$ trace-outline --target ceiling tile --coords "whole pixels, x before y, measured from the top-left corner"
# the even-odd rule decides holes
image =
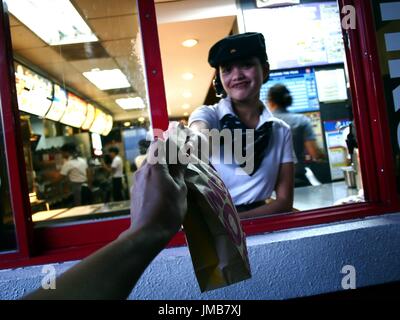
[[[81,73],[89,71],[96,68],[103,70],[117,69],[119,67],[118,66],[114,60],[115,59],[109,58],[104,58],[102,59],[94,59],[82,60],[72,61],[70,62],[73,67],[79,72]]]
[[[33,48],[44,47],[48,45],[38,37],[31,31],[26,27],[22,25],[17,26],[11,27],[11,34],[13,49],[15,50]]]
[[[133,39],[122,39],[124,40],[108,41],[103,41],[102,44],[105,49],[109,54],[111,56],[116,57],[129,56],[134,54],[135,46],[135,40]]]
[[[20,50],[15,50],[16,53],[20,56],[30,61],[35,64],[39,65],[59,63],[60,62],[65,62],[65,61],[61,54],[50,47],[43,47],[41,48],[26,49]]]
[[[21,25],[21,24],[18,19],[17,19],[11,14],[9,14],[9,22],[10,26],[16,26]]]
[[[108,53],[103,47],[100,42],[86,42],[88,43],[83,43],[71,44],[59,46],[53,46],[55,50],[60,51],[65,58],[70,61],[77,60],[89,59],[98,58],[104,58],[109,57]]]
[[[135,38],[138,32],[138,24],[137,17],[133,15],[128,16],[114,17],[108,18],[90,19],[89,23],[92,27],[92,29],[99,39],[103,40],[101,41],[109,40],[130,39]]]
[[[137,12],[136,7],[136,0],[120,0],[116,1],[104,0],[73,0],[72,2],[81,14],[86,18],[92,19],[93,18],[98,18],[114,16],[130,15]]]

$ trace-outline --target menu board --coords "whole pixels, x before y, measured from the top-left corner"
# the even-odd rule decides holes
[[[113,124],[113,117],[111,115],[107,115],[106,118],[107,123],[105,129],[102,133],[102,135],[107,136],[110,132],[112,130]]]
[[[42,117],[46,114],[52,103],[53,86],[51,82],[43,77],[35,73],[29,69],[19,64],[16,64],[16,70],[15,74],[17,94],[18,104],[19,110]]]
[[[298,67],[339,63],[344,61],[344,47],[342,37],[341,24],[338,4],[335,2],[322,2],[320,3],[303,4],[288,7],[276,8],[263,8],[244,10],[243,14],[246,31],[260,32],[264,35],[266,42],[266,47],[269,59],[271,70],[294,68]]]
[[[321,70],[315,72],[316,76],[319,102],[330,102],[347,100],[347,89],[345,75],[343,69],[336,69],[332,70]]]
[[[96,109],[95,116],[95,118],[90,129],[91,132],[96,132],[94,133],[102,134],[105,129],[107,125],[107,116],[102,110],[98,109]]]
[[[54,90],[53,101],[50,108],[45,117],[48,119],[55,121],[59,121],[63,115],[66,109],[67,105],[67,95],[66,91],[57,84],[54,85]]]
[[[68,93],[68,100],[67,107],[60,121],[61,123],[78,128],[82,126],[86,118],[87,108],[87,103],[83,100],[76,96],[71,93]]]
[[[344,129],[349,127],[350,121],[348,120],[339,120],[335,121],[324,121],[323,123],[325,132],[325,136],[328,149],[328,153],[331,175],[332,180],[342,179],[344,176],[343,172],[341,168],[348,165],[348,153],[346,141],[346,137],[348,133],[348,129],[346,130]]]
[[[266,103],[269,89],[276,84],[283,84],[288,88],[292,96],[293,100],[292,106],[291,106],[286,109],[290,112],[309,112],[316,111],[320,108],[318,99],[316,82],[314,70],[311,68],[298,68],[300,69],[271,72],[268,82],[261,87],[260,96],[260,100]]]
[[[89,104],[87,104],[87,111],[86,118],[81,128],[85,130],[89,130],[95,118],[95,115],[96,109],[93,105]]]

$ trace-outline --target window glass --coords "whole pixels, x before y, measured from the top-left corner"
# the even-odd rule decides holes
[[[17,246],[16,244],[15,225],[11,204],[9,183],[7,169],[5,154],[5,150],[3,126],[0,112],[0,252],[5,251],[15,250]]]
[[[149,109],[145,80],[141,38],[138,21],[138,13],[135,0],[108,1],[98,0],[47,0],[7,1],[12,40],[17,93],[33,221],[37,226],[81,220],[116,217],[129,214],[129,191],[132,184],[132,174],[138,167],[147,145],[145,141],[150,128]]]
[[[383,82],[385,98],[387,106],[388,119],[390,131],[393,154],[393,158],[395,165],[395,173],[397,184],[397,190],[400,195],[400,99],[399,60],[394,57],[396,50],[398,58],[398,52],[400,49],[400,14],[398,14],[400,6],[398,2],[376,1],[370,1],[373,8],[380,66]]]
[[[341,204],[365,201],[363,191],[355,129],[353,123],[349,84],[338,4],[336,1],[300,1],[299,5],[266,7],[265,1],[186,1],[157,3],[156,8],[169,117],[170,121],[181,121],[188,124],[195,120],[203,120],[212,128],[222,128],[226,108],[234,108],[227,98],[223,103],[217,95],[212,83],[217,71],[207,63],[210,47],[225,36],[259,31],[264,36],[270,69],[269,80],[261,86],[259,97],[272,115],[288,124],[293,137],[294,152],[297,157],[293,204],[291,212],[329,207]],[[214,163],[215,157],[211,160],[230,190],[236,205],[246,212],[266,204],[271,208],[276,208],[278,197],[275,186],[282,163],[290,162],[286,147],[290,142],[279,142],[272,137],[262,156],[261,175],[256,172],[253,176],[235,176],[233,169],[227,165]],[[269,92],[278,85],[284,85],[293,99],[286,110],[278,109],[269,103]],[[240,50],[247,51],[248,46],[230,48],[225,54],[235,54]],[[198,110],[198,106],[218,104],[213,108]],[[258,126],[256,124],[243,124],[250,129]],[[246,218],[261,214],[253,214],[240,214]],[[227,63],[223,73],[232,67]],[[274,213],[289,211],[281,208]],[[278,136],[277,130],[272,134]]]

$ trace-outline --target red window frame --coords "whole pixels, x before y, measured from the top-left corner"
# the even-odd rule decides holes
[[[346,48],[353,101],[354,119],[358,133],[363,181],[368,202],[299,212],[271,217],[248,220],[241,222],[247,235],[363,217],[399,211],[400,205],[393,173],[394,171],[386,107],[377,97],[383,97],[383,87],[377,55],[377,50],[371,4],[364,0],[339,0],[340,9],[347,4],[356,7],[357,29],[344,31],[352,49]],[[2,9],[0,17],[0,42],[7,44],[0,47],[0,87],[9,176],[12,200],[19,250],[14,253],[0,254],[0,268],[5,268],[81,259],[117,237],[130,223],[130,217],[69,225],[35,228],[32,223],[29,203],[18,111],[16,105],[11,44],[7,16]],[[137,0],[142,37],[153,128],[166,129],[168,125],[168,118],[154,2],[146,0]],[[185,245],[184,235],[180,231],[168,245],[172,246]]]

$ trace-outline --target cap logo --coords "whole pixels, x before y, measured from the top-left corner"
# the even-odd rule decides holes
[[[232,54],[236,53],[237,50],[235,49],[231,49],[230,52]]]

